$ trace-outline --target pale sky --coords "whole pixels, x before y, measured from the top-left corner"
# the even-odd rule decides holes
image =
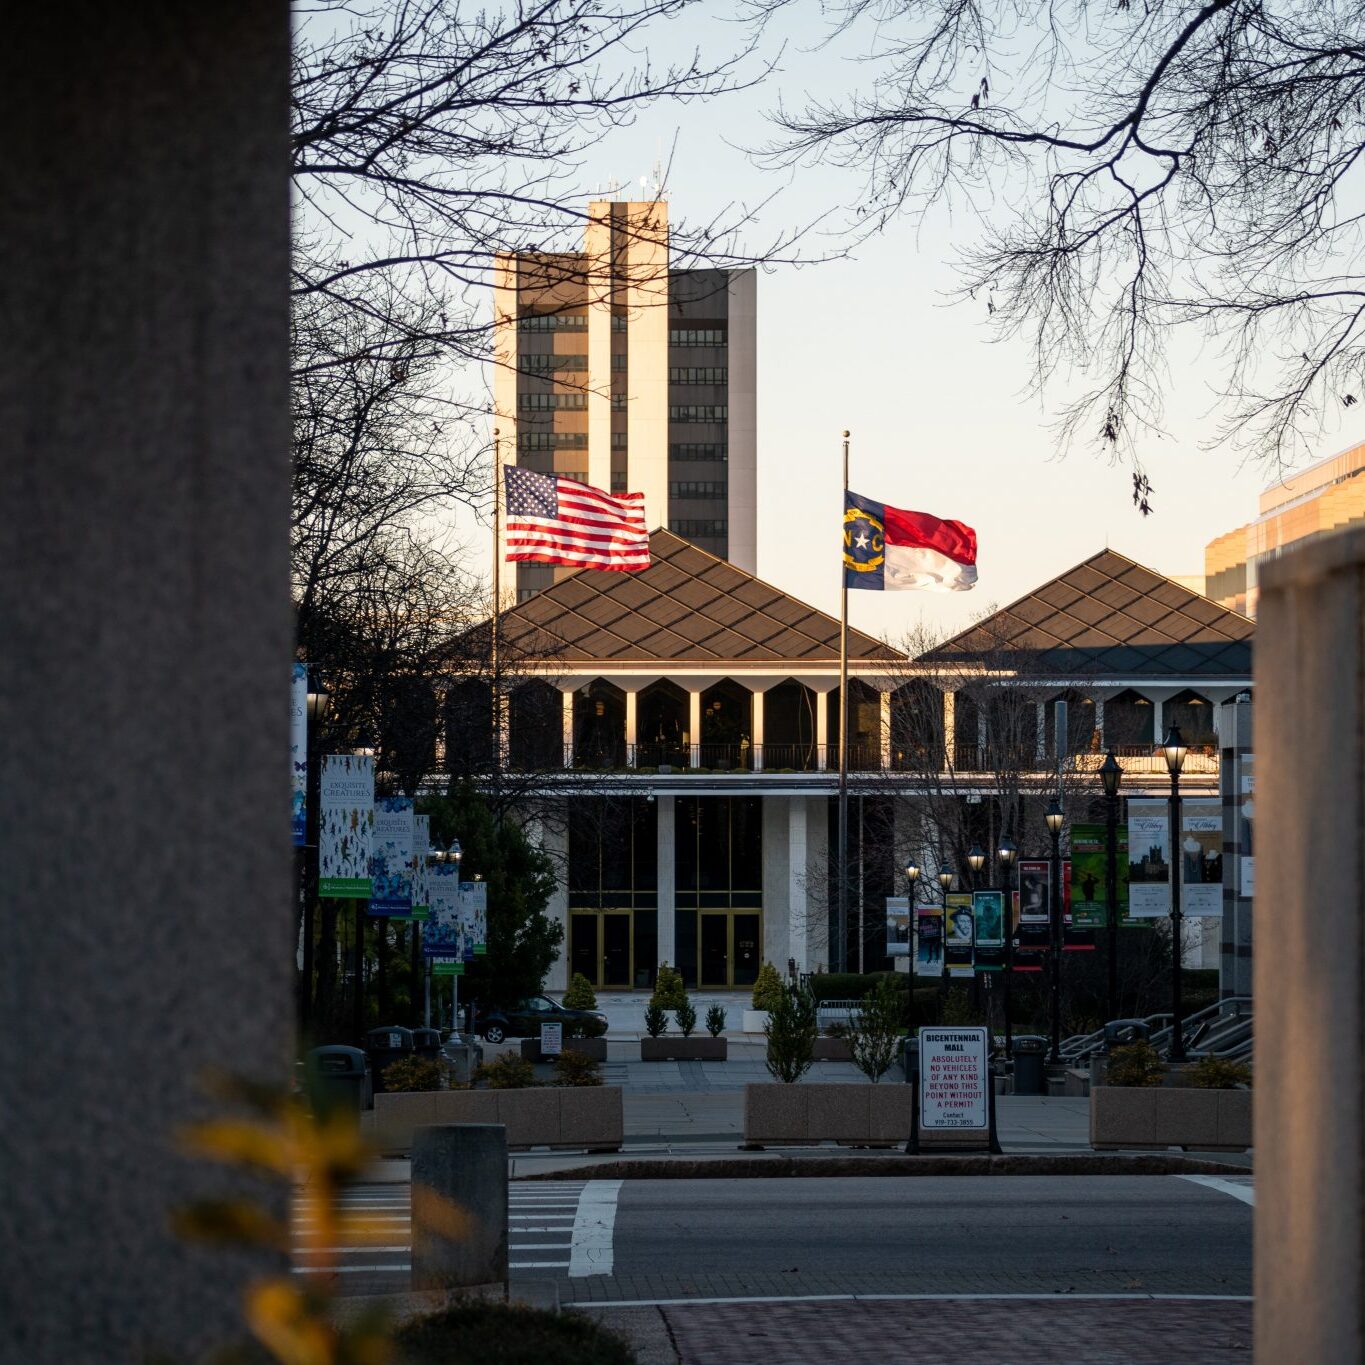
[[[958,281],[951,259],[953,235],[974,229],[941,213],[919,228],[907,220],[859,249],[854,260],[765,272],[758,283],[758,460],[760,576],[823,610],[838,613],[841,430],[852,430],[852,488],[883,502],[968,522],[979,533],[979,586],[966,594],[852,592],[851,623],[897,640],[919,620],[955,629],[992,606],[1005,604],[1108,545],[1161,573],[1202,574],[1205,542],[1252,518],[1268,474],[1231,451],[1203,449],[1216,424],[1216,357],[1190,340],[1173,359],[1164,437],[1146,437],[1139,450],[1153,489],[1154,515],[1144,520],[1132,505],[1129,473],[1082,449],[1060,458],[1046,407],[1027,394],[1031,358],[1024,344],[994,344],[983,305],[947,302]],[[596,148],[581,175],[587,201],[616,180],[620,198],[641,197],[640,178],[675,147],[667,187],[671,218],[705,221],[736,202],[754,205],[780,189],[746,244],[757,248],[778,230],[857,202],[861,174],[822,169],[781,176],[758,171],[736,144],[757,145],[770,135],[763,116],[779,97],[798,105],[807,91],[831,95],[847,90],[865,70],[828,51],[812,51],[807,8],[788,18],[781,74],[759,89],[684,108],[662,106]],[[1365,420],[1351,420],[1323,439],[1319,457],[1365,437]],[[487,562],[486,537],[474,531],[465,542]],[[669,55],[661,43],[650,56]]]

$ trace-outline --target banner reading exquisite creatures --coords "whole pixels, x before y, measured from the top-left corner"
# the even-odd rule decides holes
[[[429,858],[430,854],[430,815],[415,815],[414,820],[414,857],[413,861],[414,877],[414,901],[411,918],[418,921],[428,918],[430,902]]]
[[[487,953],[487,883],[482,881],[461,882],[461,912],[466,934],[466,959]]]
[[[429,870],[430,912],[422,927],[423,952],[427,957],[457,964],[457,971],[462,972],[466,949],[466,939],[458,864],[445,863],[432,866]]]
[[[306,844],[307,828],[307,792],[308,774],[307,751],[307,696],[308,688],[307,665],[296,662],[293,666],[291,694],[292,810],[292,843],[299,848]]]
[[[374,818],[374,760],[371,756],[329,755],[324,757],[320,782],[319,831],[319,896],[330,898],[368,898],[371,890],[370,859]]]
[[[370,870],[372,885],[369,914],[379,916],[408,917],[411,913],[413,902],[413,876],[414,812],[412,797],[393,796],[381,798],[376,802]]]

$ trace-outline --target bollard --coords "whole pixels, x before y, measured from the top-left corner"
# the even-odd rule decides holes
[[[411,1285],[414,1290],[447,1290],[506,1283],[508,1274],[508,1193],[506,1128],[502,1125],[460,1124],[417,1128],[414,1133],[411,1161]]]

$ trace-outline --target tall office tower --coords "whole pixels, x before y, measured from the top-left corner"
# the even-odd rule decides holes
[[[494,408],[500,462],[571,477],[614,492],[643,492],[649,528],[663,526],[751,573],[756,569],[756,271],[671,268],[666,202],[591,202],[583,252],[503,254],[496,263]],[[571,572],[550,566],[517,564],[515,600],[522,601]]]

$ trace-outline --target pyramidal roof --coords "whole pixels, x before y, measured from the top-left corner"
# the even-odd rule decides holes
[[[1050,672],[1101,674],[1113,676],[1146,675],[1233,677],[1250,676],[1253,621],[1107,548],[922,656],[925,662],[986,661],[1003,653],[1029,655],[1038,666]]]
[[[839,621],[664,529],[650,535],[651,563],[646,570],[629,573],[582,569],[505,612],[501,619],[502,634],[509,647],[524,657],[593,662],[704,663],[826,662],[839,660]],[[905,657],[883,642],[850,627],[847,646],[850,660],[893,659]]]

